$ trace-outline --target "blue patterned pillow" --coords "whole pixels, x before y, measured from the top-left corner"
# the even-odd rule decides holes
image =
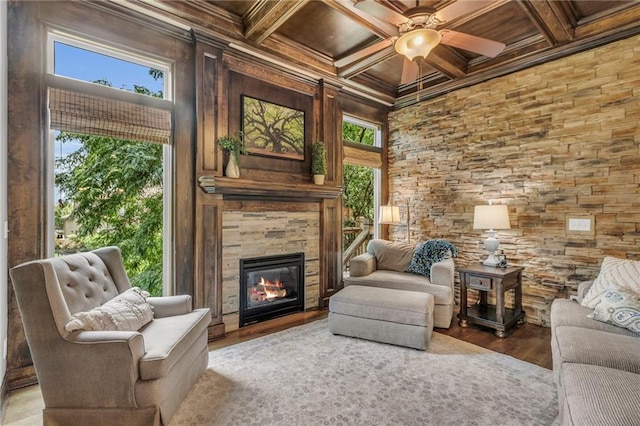
[[[640,294],[632,290],[624,288],[617,288],[609,287],[605,292],[599,303],[591,314],[587,315],[587,317],[628,329],[636,333],[640,333]]]
[[[422,243],[417,246],[407,272],[423,275],[430,278],[430,271],[433,264],[443,260],[450,256],[453,257],[457,257],[457,248],[448,241],[440,239],[433,239]]]

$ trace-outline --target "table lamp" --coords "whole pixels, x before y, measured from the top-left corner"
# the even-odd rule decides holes
[[[475,206],[474,215],[473,229],[487,230],[488,237],[484,242],[484,247],[489,253],[489,257],[482,263],[487,266],[497,266],[500,260],[494,255],[499,247],[499,240],[496,238],[497,230],[502,229],[510,229],[510,223],[507,205],[490,205]]]

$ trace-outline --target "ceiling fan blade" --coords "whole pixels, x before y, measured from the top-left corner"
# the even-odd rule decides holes
[[[379,3],[374,0],[363,0],[355,4],[355,7],[373,16],[398,26],[410,20],[401,14]]]
[[[401,83],[402,85],[410,83],[414,81],[418,78],[419,67],[418,64],[412,61],[405,57],[404,60],[402,72]]]
[[[499,42],[451,30],[441,30],[440,32],[442,36],[441,43],[447,45],[473,52],[490,57],[495,57],[504,50],[506,44]]]
[[[460,16],[471,13],[484,7],[489,4],[493,3],[493,1],[479,0],[458,0],[452,4],[436,12],[435,17],[442,23],[450,21]]]
[[[359,60],[370,56],[390,46],[392,46],[395,40],[395,36],[378,42],[371,45],[363,49],[334,61],[334,66],[340,68],[346,65],[350,64]]]

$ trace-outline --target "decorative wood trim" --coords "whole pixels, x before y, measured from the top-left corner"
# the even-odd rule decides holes
[[[254,5],[243,17],[246,38],[260,44],[273,33],[293,15],[299,10],[304,7],[309,0],[300,0],[293,2],[286,0],[259,0]]]
[[[210,171],[222,173],[222,156],[217,147],[216,138],[218,134],[218,121],[216,116],[218,109],[218,88],[220,61],[223,51],[211,47],[198,41],[196,45],[196,72],[195,79],[197,88],[196,92],[197,128],[197,143],[199,155],[198,175]]]
[[[199,186],[208,194],[222,194],[226,198],[229,196],[234,196],[239,199],[250,197],[262,197],[284,199],[317,200],[338,198],[342,192],[342,187],[329,185],[318,185],[306,183],[269,182],[211,176],[202,176],[198,178]]]
[[[527,14],[533,23],[545,36],[550,45],[555,45],[559,42],[565,42],[570,41],[573,37],[573,30],[569,19],[561,8],[553,8],[549,2],[537,1],[532,2],[517,2]]]
[[[210,308],[212,319],[209,328],[209,339],[222,337],[225,331],[224,327],[222,311],[222,269],[219,264],[222,257],[222,201],[221,197],[215,197],[210,204],[203,204],[201,207],[201,220],[199,226],[201,230],[199,237],[202,242],[202,260],[201,264],[202,278],[199,283],[199,289],[198,293],[202,293],[203,297],[203,306]]]
[[[318,305],[320,309],[326,308],[329,302],[329,298],[343,287],[342,272],[343,267],[342,260],[342,233],[341,228],[342,214],[342,198],[323,200],[320,206],[320,235],[321,241],[320,245],[322,249],[320,253],[320,283]]]
[[[300,212],[317,212],[318,208],[317,202],[298,202],[268,201],[260,199],[258,200],[224,200],[223,211],[260,212],[258,213],[273,211]]]
[[[327,173],[326,180],[329,184],[336,185],[342,185],[342,149],[341,145],[342,135],[342,117],[338,100],[339,93],[336,87],[321,81],[319,91],[319,115],[318,119],[319,127],[319,131],[318,138],[325,143],[327,150],[327,161],[329,166]]]
[[[43,76],[35,70],[45,69],[40,47],[44,40],[43,27],[40,23],[39,17],[43,3],[37,2],[9,2],[7,10],[7,22],[8,78],[11,83],[8,87],[8,121],[7,136],[10,141],[7,148],[8,206],[7,217],[9,229],[7,267],[11,268],[24,262],[45,257],[47,253],[46,231],[48,226],[46,210],[46,165],[43,139],[45,133]],[[9,279],[7,299],[8,307],[6,377],[8,390],[36,382],[36,377],[13,287]]]

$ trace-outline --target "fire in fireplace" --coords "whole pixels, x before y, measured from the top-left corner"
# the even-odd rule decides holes
[[[244,259],[240,259],[240,327],[295,312],[304,310],[304,253],[295,253],[291,254]]]

